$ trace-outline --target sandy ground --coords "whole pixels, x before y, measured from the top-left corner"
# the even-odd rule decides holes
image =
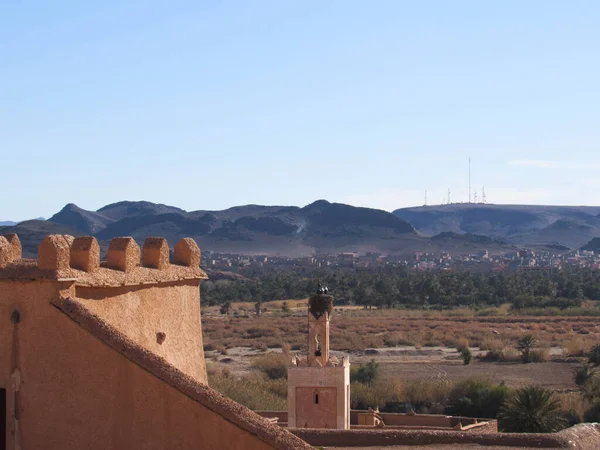
[[[578,389],[573,380],[573,369],[578,366],[577,362],[554,361],[550,362],[525,364],[519,363],[483,362],[475,360],[469,365],[465,366],[456,350],[442,347],[432,347],[420,349],[414,347],[404,346],[398,347],[348,353],[342,352],[332,352],[340,359],[344,356],[349,356],[351,364],[363,364],[373,359],[380,364],[383,376],[392,376],[407,380],[455,381],[470,377],[485,377],[499,383],[503,381],[511,387],[519,387],[532,384],[538,384],[554,390],[568,391]],[[227,349],[227,356],[214,351],[206,351],[206,359],[219,368],[227,368],[232,374],[240,376],[250,373],[252,361],[257,357],[265,354],[265,352],[245,347]],[[560,349],[553,349],[554,356],[560,356]],[[280,352],[282,349],[270,349],[269,352]],[[478,354],[479,349],[473,349],[474,356]]]

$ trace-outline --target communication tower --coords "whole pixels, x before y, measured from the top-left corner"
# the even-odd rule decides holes
[[[468,203],[471,203],[471,158],[469,155],[469,169],[468,173],[469,179],[468,181],[469,185],[469,190]]]

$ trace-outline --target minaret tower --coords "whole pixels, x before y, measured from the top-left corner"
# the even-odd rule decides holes
[[[308,355],[308,360],[310,364],[319,364],[325,367],[329,359],[329,327],[330,315],[333,308],[333,297],[327,294],[327,288],[319,287],[321,293],[311,297],[309,301],[308,328],[309,326]]]
[[[317,294],[310,297],[308,308],[308,356],[304,359],[296,355],[292,360],[292,364],[288,370],[288,428],[317,428],[350,429],[350,390],[349,359],[345,356],[340,363],[336,357],[329,354],[329,324],[333,307],[333,296],[328,294],[328,289],[319,283]]]

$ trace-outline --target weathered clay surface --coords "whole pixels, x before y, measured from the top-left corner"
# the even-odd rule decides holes
[[[6,267],[12,260],[12,248],[9,242],[4,236],[0,236],[0,268]]]
[[[145,239],[142,254],[142,264],[144,267],[153,268],[161,270],[167,269],[169,266],[169,248],[166,239],[159,237],[149,237]]]
[[[253,435],[266,444],[267,448],[286,449],[301,449],[310,450],[311,446],[286,431],[264,419],[245,407],[220,394],[207,386],[184,374],[155,354],[134,343],[122,333],[99,319],[73,298],[55,302],[55,305],[82,327],[139,366],[212,412],[216,413],[230,423],[249,433],[247,440],[240,441],[236,444],[233,440],[236,436],[228,436],[229,431],[222,424],[216,423],[217,429],[211,432],[217,433],[221,440],[221,448],[242,448],[246,449],[264,448],[249,438]],[[202,425],[200,432],[205,434],[208,430]],[[186,414],[190,415],[191,410],[187,409]]]
[[[93,272],[100,267],[100,248],[96,239],[91,236],[83,236],[81,237],[76,237],[71,245],[70,256],[70,264],[71,268],[81,270],[87,272]]]
[[[191,267],[198,267],[200,263],[201,257],[201,253],[199,248],[197,244],[193,239],[189,238],[182,238],[176,245],[174,249],[174,263],[180,265]]]
[[[202,330],[200,316],[199,279],[193,279],[166,283],[116,287],[76,286],[73,300],[88,310],[100,320],[121,331],[128,339],[163,358],[182,372],[200,382],[207,383],[206,368],[203,349]],[[161,344],[157,342],[157,335],[161,331],[168,338]]]
[[[70,269],[70,247],[74,240],[73,236],[65,235],[49,235],[41,242],[38,248],[38,263],[39,269],[51,271],[64,270]]]
[[[254,450],[283,449],[311,449],[305,442],[206,386],[201,336],[198,280],[207,276],[197,267],[174,266],[163,270],[137,267],[128,272],[101,267],[91,273],[69,267],[71,246],[84,252],[95,247],[91,241],[79,244],[64,236],[54,236],[47,239],[40,252],[42,267],[34,260],[20,260],[0,269],[0,317],[4,317],[5,326],[0,326],[0,386],[7,389],[7,448],[56,449],[80,448],[91,449],[209,449],[236,448]],[[2,237],[0,250],[10,248],[8,240]],[[18,312],[19,321],[8,321],[14,312]]]
[[[19,261],[22,257],[22,246],[17,234],[12,233],[4,235],[4,236],[8,242],[11,246],[11,250],[12,254],[11,259],[13,261]]]
[[[127,273],[132,271],[140,264],[140,249],[138,245],[132,237],[119,237],[111,239],[107,255],[107,267],[115,270],[119,270]]]

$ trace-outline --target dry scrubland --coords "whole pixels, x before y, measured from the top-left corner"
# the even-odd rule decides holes
[[[408,403],[418,406],[418,411],[440,413],[464,383],[481,382],[490,386],[503,383],[512,388],[538,384],[551,389],[559,395],[563,411],[573,411],[580,419],[591,404],[579,393],[573,374],[593,344],[600,343],[600,317],[522,316],[510,314],[507,306],[476,311],[461,308],[444,312],[386,309],[368,311],[354,307],[336,307],[331,322],[331,347],[338,356],[349,354],[354,367],[375,360],[379,365],[380,376],[375,384],[352,383],[352,408]],[[287,300],[282,312],[283,301],[263,304],[263,315],[256,316],[253,304],[235,304],[228,315],[220,314],[218,308],[204,308],[203,325],[206,355],[209,362],[209,380],[212,386],[239,402],[253,409],[285,409],[287,384],[285,377],[290,353],[305,351],[307,330],[306,300]],[[527,334],[533,335],[538,341],[531,358],[537,363],[522,364],[520,353],[515,349],[518,339]],[[471,347],[473,359],[470,365],[464,365],[457,348]]]
[[[506,360],[514,360],[519,357],[512,349],[519,338],[528,333],[534,335],[543,346],[539,349],[543,359],[548,359],[550,352],[564,356],[583,356],[594,343],[600,343],[600,317],[588,316],[579,317],[551,316],[521,316],[508,314],[508,307],[493,308],[477,311],[462,309],[441,312],[387,309],[367,311],[361,309],[341,307],[335,309],[331,323],[331,347],[335,350],[350,352],[401,346],[413,346],[419,349],[434,347],[456,348],[467,340],[470,347],[501,353]],[[255,316],[252,304],[236,306],[229,315],[221,315],[216,308],[208,308],[203,315],[204,341],[208,349],[224,349],[236,347],[248,347],[259,350],[270,348],[280,348],[284,343],[290,345],[293,351],[305,348],[307,330],[305,301],[288,299],[289,313],[282,313],[281,308],[282,302],[266,303],[266,311],[259,317]]]

